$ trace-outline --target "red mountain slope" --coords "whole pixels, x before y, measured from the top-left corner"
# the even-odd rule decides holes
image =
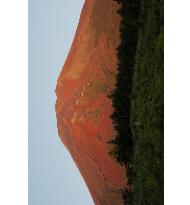
[[[114,135],[114,131],[112,123],[109,117],[112,112],[112,108],[111,101],[106,97],[114,87],[117,59],[115,50],[119,43],[119,33],[120,17],[116,13],[118,7],[117,3],[112,0],[86,0],[83,8],[75,37],[69,54],[67,58],[66,62],[57,82],[56,94],[57,94],[56,110],[58,131],[62,141],[71,154],[85,181],[96,205],[119,205],[123,204],[121,196],[121,188],[125,186],[125,175],[124,170],[107,154],[110,148],[107,143]]]

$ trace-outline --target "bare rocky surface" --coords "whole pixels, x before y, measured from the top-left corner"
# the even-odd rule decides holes
[[[113,110],[111,103],[107,96],[114,87],[117,61],[116,50],[119,44],[119,33],[120,17],[116,12],[118,8],[117,3],[112,0],[86,0],[82,10],[78,27],[71,49],[57,82],[56,92],[57,98],[56,106],[57,124],[59,135],[63,143],[69,151],[88,187],[94,201],[95,205],[119,205],[123,204],[121,194],[121,190],[126,184],[124,169],[115,162],[108,154],[110,148],[107,142],[113,137],[115,132],[110,117]]]

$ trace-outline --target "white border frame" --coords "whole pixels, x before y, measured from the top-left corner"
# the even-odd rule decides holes
[[[0,0],[0,79],[0,94],[1,98],[0,103],[0,131],[1,129],[0,137],[0,204],[5,205],[24,205],[28,204],[28,187],[27,183],[28,175],[28,154],[27,150],[28,144],[27,140],[28,132],[28,118],[27,114],[28,106],[28,98],[27,94],[28,86],[27,78],[28,74],[27,72],[28,64],[28,30],[27,26],[28,20],[28,4],[27,0],[5,0],[7,1]]]

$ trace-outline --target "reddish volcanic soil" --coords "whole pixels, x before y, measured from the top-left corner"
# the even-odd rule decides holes
[[[56,94],[57,94],[56,110],[58,131],[62,141],[71,154],[85,181],[96,205],[119,205],[123,204],[121,196],[121,190],[125,185],[126,180],[124,171],[108,154],[110,147],[107,143],[114,135],[114,131],[112,123],[109,117],[112,112],[111,101],[106,97],[114,87],[117,61],[115,50],[119,43],[119,32],[120,18],[116,13],[118,7],[117,3],[112,0],[86,0],[83,8],[75,37],[69,54],[67,58],[66,62],[57,82]]]

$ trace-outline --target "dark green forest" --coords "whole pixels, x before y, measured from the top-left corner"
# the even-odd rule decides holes
[[[163,0],[115,0],[121,5],[118,11],[121,17],[120,36],[121,41],[117,51],[118,63],[117,67],[118,71],[116,78],[116,84],[115,88],[109,96],[113,102],[114,111],[111,117],[114,126],[118,134],[109,142],[113,147],[110,153],[121,165],[126,167],[126,179],[129,185],[123,189],[123,197],[125,205],[160,205],[164,204],[164,79],[164,4]]]

